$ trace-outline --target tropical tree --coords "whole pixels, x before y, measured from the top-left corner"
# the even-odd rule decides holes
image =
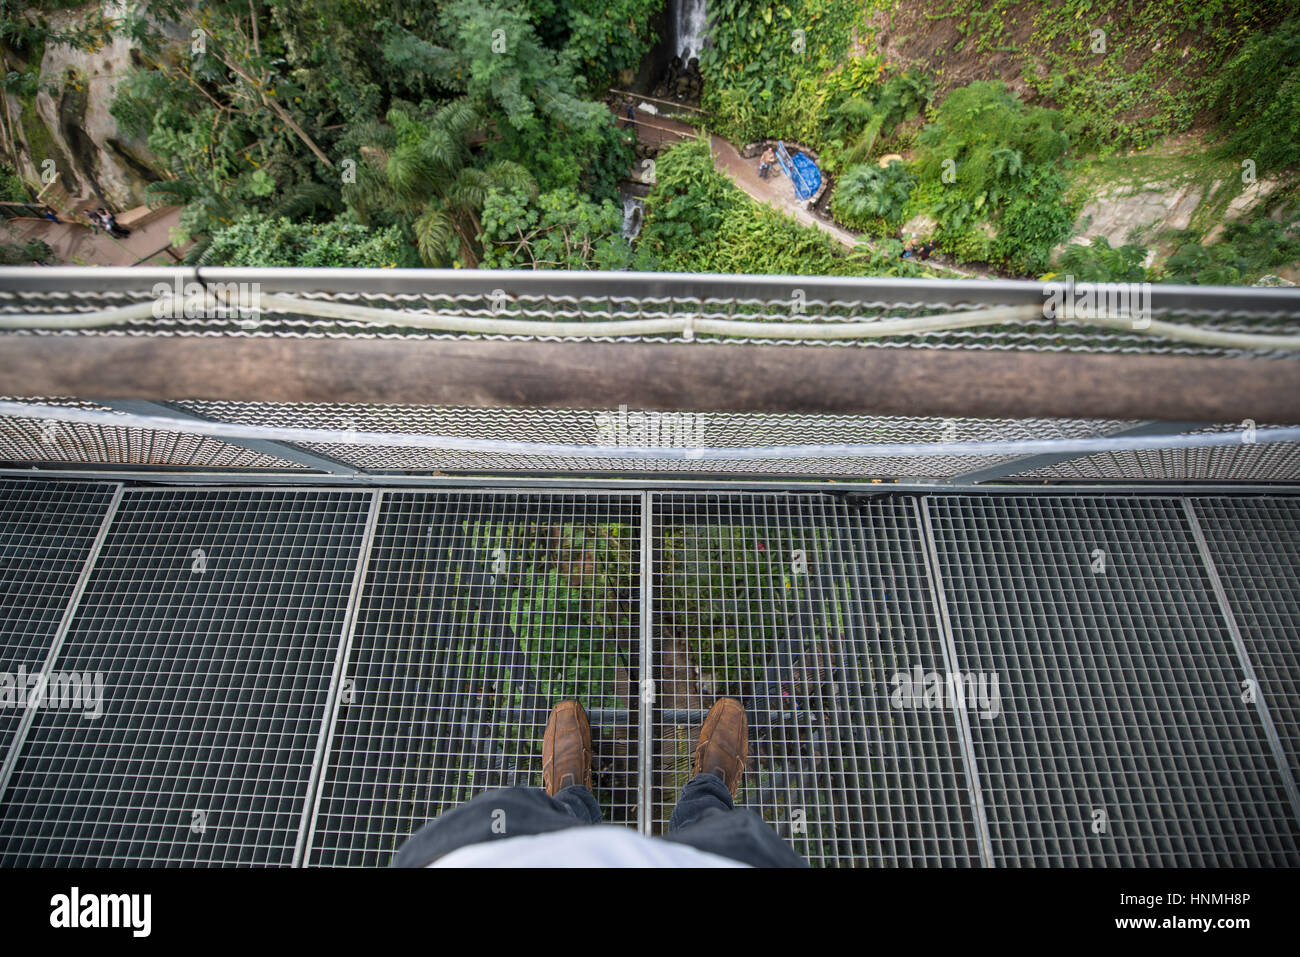
[[[474,165],[470,143],[482,126],[484,120],[469,98],[463,96],[422,118],[408,105],[397,105],[388,111],[386,125],[371,127],[371,143],[360,150],[364,161],[358,168],[357,183],[345,186],[344,199],[360,223],[368,226],[397,224],[409,230],[422,261],[430,266],[453,264],[477,267],[480,257],[481,212],[492,188],[506,188],[536,195],[536,184],[527,170],[515,162],[499,160],[483,166]]]

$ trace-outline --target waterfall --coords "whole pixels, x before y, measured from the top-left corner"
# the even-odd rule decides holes
[[[624,213],[622,231],[622,237],[630,243],[639,235],[642,224],[644,204],[641,199],[633,196],[625,196],[623,204]]]
[[[672,16],[674,36],[675,53],[681,57],[683,64],[688,63],[690,58],[699,56],[706,29],[707,14],[705,0],[672,0]]]

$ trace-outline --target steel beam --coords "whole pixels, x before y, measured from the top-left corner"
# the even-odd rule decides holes
[[[358,476],[362,474],[360,470],[325,456],[310,452],[297,446],[279,442],[244,438],[222,437],[220,441],[258,453],[286,460],[319,471],[341,476]],[[206,422],[216,421],[167,403],[133,399],[97,399],[91,400],[115,411],[143,415],[162,416]]]
[[[950,485],[969,485],[1012,476],[1083,457],[1089,453],[1058,453],[1019,457],[982,469],[958,475],[946,480]],[[1213,423],[1194,421],[1150,421],[1121,429],[1107,435],[1113,437],[1124,437],[1162,435],[1177,435],[1207,427]]]

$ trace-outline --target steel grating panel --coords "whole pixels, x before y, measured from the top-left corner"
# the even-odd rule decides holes
[[[941,670],[938,637],[910,505],[880,500],[855,508],[825,496],[744,497],[723,495],[655,496],[654,561],[654,678],[656,686],[653,807],[656,832],[665,831],[678,792],[690,775],[691,756],[704,713],[716,697],[731,695],[746,704],[750,725],[750,763],[737,804],[755,809],[812,863],[819,865],[978,863],[971,804],[952,714],[914,706],[897,693],[904,679]]]
[[[1254,499],[1195,499],[1193,503],[1214,563],[1222,581],[1259,684],[1259,690],[1277,727],[1280,742],[1294,780],[1300,786],[1300,649],[1297,645],[1300,634],[1300,500],[1280,498]]]
[[[19,725],[31,689],[26,678],[40,673],[117,487],[107,483],[80,484],[64,482],[8,480],[0,482],[0,676],[0,692],[0,768],[5,764],[13,736]]]
[[[34,713],[0,809],[0,864],[291,864],[333,865],[383,865],[410,831],[485,787],[540,783],[540,739],[550,703],[579,697],[594,718],[597,792],[609,820],[633,826],[642,799],[651,831],[663,831],[706,706],[722,693],[740,696],[751,716],[751,762],[739,803],[755,809],[815,864],[979,864],[984,833],[996,864],[1297,864],[1300,833],[1256,710],[1241,701],[1241,666],[1177,498],[974,494],[846,500],[822,494],[451,491],[128,489],[92,570],[54,670],[104,674],[104,716],[46,709]],[[1196,508],[1282,735],[1294,753],[1298,505],[1273,497],[1196,499]],[[0,483],[0,546],[38,533],[52,549],[30,567],[0,564],[0,627],[54,628],[61,614],[40,604],[34,580],[54,594],[81,570],[57,548],[88,549],[113,486],[28,480]],[[997,715],[977,693],[961,711],[932,688],[952,671],[998,678]],[[642,614],[656,697],[638,736]],[[940,615],[927,566],[932,541],[944,603]]]
[[[1059,497],[929,498],[944,591],[954,632],[959,672],[975,695],[966,697],[972,743],[996,863],[1012,865],[1292,865],[1300,863],[1300,831],[1256,711],[1240,697],[1241,668],[1177,499]]]
[[[541,786],[541,743],[550,707],[564,698],[581,699],[592,720],[595,792],[609,822],[635,823],[640,535],[640,496],[385,492],[346,672],[348,682],[331,742],[307,863],[321,865],[385,865],[411,831],[482,790],[513,785]]]
[[[131,427],[123,428],[5,416],[0,416],[0,461],[25,462],[63,462],[126,465],[226,468],[302,469],[296,463],[250,450],[209,436],[165,432]],[[5,397],[3,401],[16,401],[101,411],[114,411],[97,403],[68,398],[16,398]]]
[[[10,865],[237,864],[288,865],[293,854],[371,492],[163,490],[129,490],[121,502],[54,670],[103,676],[103,716],[68,710],[41,710],[31,725],[0,810],[0,862]]]
[[[1111,420],[1011,419],[687,412],[669,413],[626,410],[505,409],[310,403],[295,404],[186,401],[173,404],[202,417],[230,423],[445,435],[468,438],[600,445],[707,446],[729,447],[888,442],[953,442],[1090,437],[1111,433],[1131,423]],[[960,455],[886,459],[880,458],[659,461],[627,458],[564,457],[312,443],[303,447],[360,469],[434,471],[683,472],[872,477],[949,477],[1015,459],[1005,455]]]

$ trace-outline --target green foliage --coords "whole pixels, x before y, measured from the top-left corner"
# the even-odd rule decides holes
[[[1145,146],[1164,135],[1189,129],[1208,103],[1217,72],[1251,31],[1263,31],[1275,25],[1288,5],[1282,0],[1154,0],[1104,4],[1091,0],[1010,0],[993,5],[984,0],[947,0],[946,9],[929,17],[948,20],[960,36],[950,49],[940,52],[933,67],[942,74],[948,57],[998,56],[1018,66],[1021,79],[1036,93],[1055,102],[1076,122],[1078,144],[1103,151]]]
[[[930,214],[938,223],[936,236],[945,249],[962,259],[988,261],[1022,273],[1040,273],[1046,268],[1052,248],[1069,237],[1076,209],[1066,198],[1067,182],[1057,167],[1069,144],[1063,116],[1056,110],[1026,106],[1013,97],[1002,83],[980,81],[950,92],[918,137],[915,170],[918,182],[909,211]]]
[[[649,252],[665,271],[809,275],[929,275],[928,269],[913,261],[900,259],[901,245],[896,242],[881,242],[876,250],[844,251],[824,231],[798,224],[788,216],[768,206],[753,202],[713,167],[709,143],[703,140],[676,145],[661,155],[656,167],[657,182],[647,199],[647,210],[638,248]]]
[[[15,202],[29,202],[32,198],[21,178],[14,170],[7,166],[0,166],[0,201]]]
[[[1212,105],[1219,113],[1223,127],[1228,134],[1226,145],[1228,151],[1254,159],[1261,174],[1300,164],[1300,16],[1287,21],[1275,30],[1251,35],[1238,54],[1224,66],[1212,88]]]
[[[216,232],[204,256],[205,263],[222,266],[303,267],[387,267],[418,265],[397,227],[371,230],[357,223],[339,220],[323,223],[295,223],[283,218],[269,219],[247,216]]]
[[[531,192],[537,188],[530,174],[517,164],[499,160],[483,166],[474,165],[468,139],[483,121],[469,98],[463,97],[423,115],[408,106],[394,106],[387,115],[387,124],[372,127],[371,145],[361,148],[363,162],[357,169],[357,182],[344,187],[344,201],[363,225],[399,225],[417,249],[426,266],[479,264],[479,215],[492,188],[511,186]]]
[[[561,57],[573,72],[586,78],[593,86],[609,82],[619,70],[636,69],[658,39],[652,29],[655,14],[664,6],[664,0],[567,0],[562,4],[555,4],[556,20],[565,20],[561,27],[552,20],[552,28],[566,37]]]
[[[1144,262],[1148,252],[1146,248],[1135,244],[1112,247],[1104,236],[1092,237],[1091,245],[1069,244],[1058,258],[1057,273],[1070,275],[1080,282],[1140,282],[1146,280],[1147,274]]]
[[[1221,241],[1207,247],[1191,241],[1184,242],[1164,263],[1161,278],[1168,282],[1196,284],[1231,284],[1252,282],[1273,268],[1285,264],[1300,264],[1300,219],[1294,219],[1288,224],[1278,223],[1264,215],[1253,220],[1233,222],[1225,228]]]
[[[554,190],[534,197],[527,189],[491,189],[482,216],[484,254],[482,265],[487,268],[567,269],[625,269],[633,259],[631,249],[622,236],[622,211],[614,202],[592,203],[571,189]]]
[[[852,229],[878,234],[893,231],[899,224],[915,180],[902,162],[894,161],[884,168],[876,164],[852,166],[836,183],[832,201],[832,211],[837,219]]]
[[[612,197],[633,155],[603,104],[585,97],[589,81],[636,59],[649,39],[650,12],[663,0],[619,0],[599,6],[592,0],[567,8],[542,0],[529,4],[460,0],[436,5],[420,0],[392,0],[379,18],[364,0],[221,0],[196,8],[179,0],[156,0],[149,8],[131,7],[118,25],[146,64],[121,83],[112,111],[129,135],[144,138],[163,163],[167,176],[149,189],[150,203],[184,203],[180,232],[199,241],[196,256],[212,233],[248,214],[328,219],[346,204],[363,224],[398,225],[427,264],[477,263],[478,214],[490,188],[522,177],[546,189],[575,188],[601,199]],[[173,24],[168,31],[204,30],[206,50],[174,49],[151,16]]]
[[[830,107],[828,119],[828,146],[822,163],[830,170],[860,162],[877,153],[877,147],[884,144],[899,124],[924,110],[932,94],[932,82],[924,74],[909,72],[891,76],[882,84],[873,84],[864,91],[854,94]]]
[[[791,0],[775,5],[755,0],[712,0],[708,5],[713,45],[700,52],[700,66],[706,82],[703,105],[717,114],[719,132],[740,143],[767,137],[780,137],[818,147],[824,146],[828,97],[836,87],[827,84],[827,76],[842,70],[856,70],[857,58],[848,57],[850,41],[862,18],[862,4],[853,0]],[[870,74],[876,75],[875,63],[871,63]]]
[[[1180,247],[1165,263],[1162,275],[1165,281],[1180,283],[1222,285],[1242,283],[1245,275],[1235,249],[1224,243],[1208,248],[1192,242]]]
[[[54,257],[53,250],[41,239],[35,238],[22,243],[0,243],[0,265],[16,265],[27,266],[35,262],[43,264],[52,264]]]

